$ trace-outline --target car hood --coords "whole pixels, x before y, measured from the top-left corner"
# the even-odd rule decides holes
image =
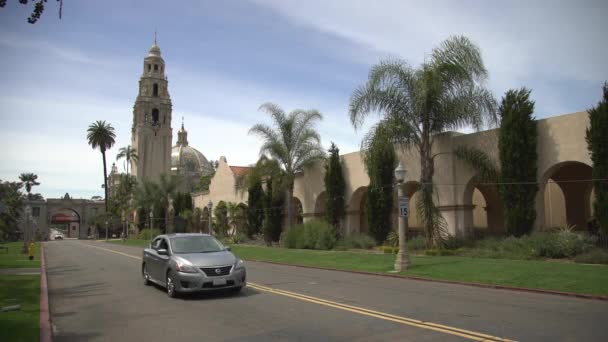
[[[231,252],[227,251],[219,251],[221,252],[203,253],[179,254],[175,254],[176,258],[180,258],[185,260],[195,266],[201,267],[220,266],[230,265],[235,264],[236,258]]]

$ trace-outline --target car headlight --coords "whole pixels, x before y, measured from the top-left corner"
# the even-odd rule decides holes
[[[245,267],[244,264],[243,260],[239,259],[237,259],[237,262],[236,260],[234,268],[236,269],[240,269]]]
[[[198,271],[198,269],[194,266],[186,264],[180,261],[176,261],[176,269],[178,272],[187,273],[197,273]]]

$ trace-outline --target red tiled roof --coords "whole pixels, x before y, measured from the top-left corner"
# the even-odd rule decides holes
[[[235,176],[242,176],[246,174],[250,171],[251,167],[234,166],[230,166],[230,168]]]

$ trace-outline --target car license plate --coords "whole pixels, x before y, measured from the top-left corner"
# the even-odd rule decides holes
[[[213,285],[216,286],[226,285],[227,284],[226,279],[214,279],[213,281]]]

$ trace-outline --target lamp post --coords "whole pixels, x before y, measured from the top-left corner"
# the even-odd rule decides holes
[[[28,252],[28,248],[27,244],[29,239],[29,223],[31,211],[31,209],[30,205],[26,205],[24,212],[25,214],[26,225],[23,234],[24,242],[22,250],[23,254]]]
[[[408,227],[408,218],[409,210],[408,205],[409,200],[405,194],[404,187],[404,182],[406,174],[406,170],[403,166],[400,161],[394,172],[395,178],[397,182],[398,192],[399,214],[398,228],[399,240],[399,251],[398,251],[394,267],[396,272],[400,272],[407,269],[410,264],[410,260],[406,250],[406,231]]]
[[[105,240],[108,241],[108,222],[106,219],[105,224]]]
[[[209,234],[212,235],[212,211],[213,203],[210,199],[207,205],[207,206],[209,210]]]
[[[152,236],[153,222],[153,206],[150,210],[149,216],[150,218],[150,240],[154,239],[153,238]]]

